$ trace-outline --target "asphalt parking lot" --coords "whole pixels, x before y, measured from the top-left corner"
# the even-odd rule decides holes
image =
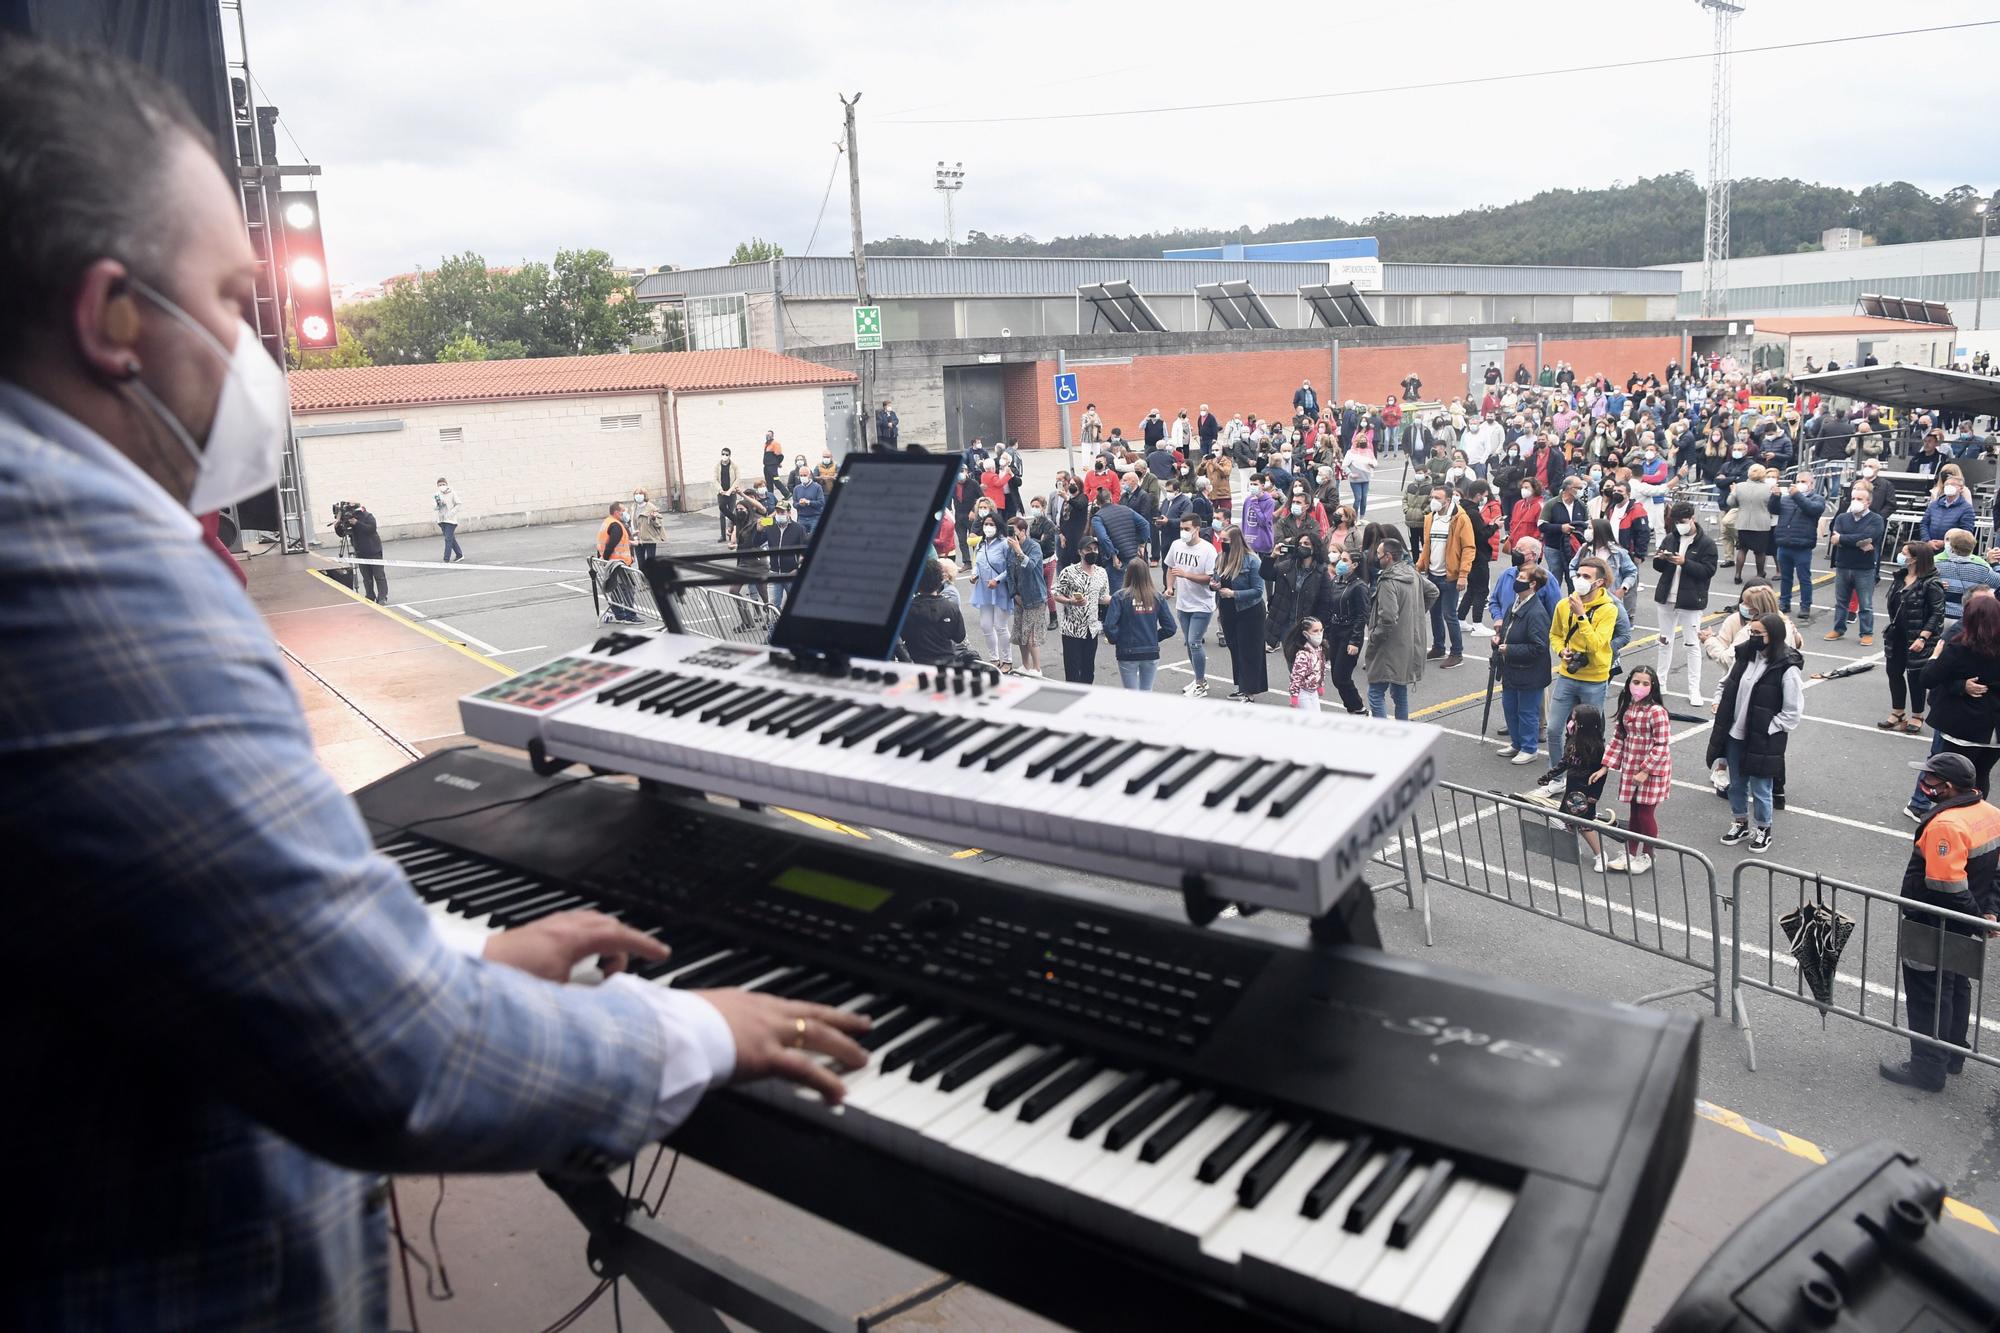
[[[2000,1070],[1974,1065],[1937,1095],[1920,1094],[1879,1080],[1875,1062],[1908,1049],[1892,1036],[1782,999],[1751,995],[1758,1070],[1747,1068],[1745,1041],[1728,1022],[1709,1018],[1704,1029],[1702,1097],[1833,1151],[1885,1135],[1918,1152],[1958,1198],[2000,1218]],[[1788,808],[1778,815],[1770,862],[1894,891],[1909,853],[1912,826],[1899,814],[1929,740],[1876,730],[1888,704],[1879,647],[1821,640],[1830,623],[1830,590],[1819,588],[1805,653],[1809,675],[1864,661],[1878,666],[1849,678],[1808,682],[1805,721],[1790,743]],[[596,523],[463,533],[464,566],[390,568],[390,604],[402,614],[511,668],[522,669],[588,641],[596,632],[585,562]],[[1624,1000],[1698,980],[1687,968],[1445,886],[1431,889],[1434,944],[1425,945],[1419,916],[1389,892],[1378,899],[1386,947],[1396,952]],[[1444,729],[1447,779],[1475,791],[1520,792],[1540,768],[1513,766],[1496,756],[1502,738],[1481,732],[1486,640],[1467,637],[1462,668],[1430,671],[1412,691],[1412,717]],[[1661,836],[1705,853],[1725,886],[1746,851],[1716,843],[1729,821],[1726,803],[1712,796],[1702,759],[1707,722],[1687,720],[1674,726],[1674,793],[1659,811]],[[1702,900],[1591,877],[1581,889],[1628,903],[1658,930],[1707,939]],[[1762,974],[1791,985],[1789,961],[1755,952],[1793,898],[1773,905],[1755,880],[1738,906]],[[669,550],[713,550],[716,527],[712,512],[672,518]],[[1868,978],[1872,1005],[1886,1010],[1895,986],[1887,943],[1877,938]],[[1628,665],[1654,662],[1649,570],[1634,639],[1622,659]],[[1155,690],[1176,693],[1192,679],[1182,643],[1168,641]],[[1378,476],[1372,518],[1400,523],[1397,468],[1390,462]],[[1211,700],[1188,700],[1190,711],[1216,705],[1228,690],[1229,656],[1210,633]],[[439,542],[426,538],[388,544],[390,561],[435,562]],[[1981,1049],[2000,1050],[2000,999],[1986,1001]],[[1031,455],[1028,480],[1045,487],[1062,455]],[[1725,572],[1710,597],[1716,613],[1734,605],[1737,590]],[[1673,711],[1691,715],[1682,673],[1667,680]],[[1661,1003],[1691,1013],[1708,1014],[1706,998],[1685,995]],[[1100,645],[1098,683],[1117,681],[1109,649]],[[2000,1239],[1960,1228],[1968,1236],[2000,1260]],[[1059,677],[1060,651],[1051,634],[1044,660]],[[1712,695],[1722,673],[1711,665],[1703,683]],[[1286,678],[1273,656],[1271,679]]]

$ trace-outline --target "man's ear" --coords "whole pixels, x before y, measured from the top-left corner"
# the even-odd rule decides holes
[[[68,311],[72,336],[87,364],[98,374],[113,381],[131,379],[140,369],[136,348],[141,324],[136,296],[123,263],[107,258],[95,261],[83,271]]]

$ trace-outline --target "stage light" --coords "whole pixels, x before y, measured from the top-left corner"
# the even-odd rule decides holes
[[[283,222],[282,242],[298,345],[301,349],[324,350],[338,345],[316,194],[310,191],[281,191],[277,211]]]

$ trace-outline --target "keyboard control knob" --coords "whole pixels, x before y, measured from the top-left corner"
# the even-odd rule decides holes
[[[856,680],[861,680],[865,678],[872,678],[873,673],[865,672],[862,667],[851,667],[848,673],[850,678]]]
[[[910,924],[918,929],[930,932],[940,931],[954,923],[959,913],[959,905],[955,900],[947,898],[931,898],[920,903],[911,913]]]

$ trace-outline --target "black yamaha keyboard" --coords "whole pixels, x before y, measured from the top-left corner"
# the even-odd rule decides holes
[[[497,930],[574,906],[611,910],[672,944],[673,957],[640,973],[666,986],[743,986],[867,1011],[871,1065],[853,1074],[840,1111],[773,1082],[711,1095],[671,1144],[757,1187],[1049,1317],[1083,1328],[1609,1329],[1616,1323],[1689,1145],[1698,1033],[1692,1018],[1610,1005],[1347,948],[1310,951],[1241,921],[1201,930],[1094,895],[1047,888],[709,803],[660,797],[608,782],[538,777],[509,757],[461,750],[429,757],[358,794],[375,836],[450,930]]]

